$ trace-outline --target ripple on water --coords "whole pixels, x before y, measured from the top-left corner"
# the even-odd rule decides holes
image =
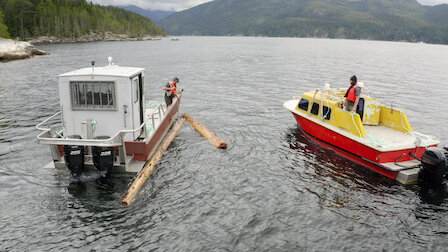
[[[397,108],[403,108],[415,130],[432,134],[448,144],[447,113],[440,113],[448,108],[445,101],[448,55],[447,46],[367,41],[282,38],[183,37],[178,44],[167,41],[147,41],[42,45],[51,55],[1,65],[0,92],[0,200],[1,223],[0,250],[131,250],[198,251],[223,250],[233,251],[360,250],[423,250],[440,251],[446,248],[447,202],[445,195],[413,186],[402,186],[332,152],[323,148],[299,132],[293,117],[281,107],[285,100],[329,82],[333,87],[347,87],[349,76],[356,74],[372,94]],[[78,182],[71,179],[68,171],[43,168],[51,160],[48,146],[36,145],[34,125],[57,112],[59,105],[56,75],[89,65],[92,59],[102,66],[111,54],[117,65],[147,67],[146,81],[147,99],[163,100],[162,85],[174,76],[178,76],[184,89],[181,112],[190,114],[215,132],[229,144],[228,150],[217,150],[187,124],[172,144],[131,206],[123,207],[117,204],[131,182],[131,178],[88,179]]]

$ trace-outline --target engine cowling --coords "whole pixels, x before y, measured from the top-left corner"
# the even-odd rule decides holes
[[[421,160],[422,166],[423,166],[419,174],[419,181],[424,185],[430,187],[440,187],[444,185],[444,181],[446,180],[448,172],[448,147],[443,148],[433,147],[429,147],[424,153]]]

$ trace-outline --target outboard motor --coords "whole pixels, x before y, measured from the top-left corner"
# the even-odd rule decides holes
[[[114,151],[114,147],[106,147],[92,146],[92,150],[93,162],[97,170],[101,172],[106,171],[107,174],[111,169],[112,169],[114,161],[115,154]],[[104,139],[108,139],[111,137],[107,136],[98,136],[93,139],[95,139],[99,140]]]
[[[72,175],[76,177],[80,175],[84,170],[84,146],[68,145],[64,145],[63,149],[65,162],[66,165],[70,171]],[[66,137],[69,139],[82,139],[81,136],[77,135],[71,135]]]
[[[419,182],[426,186],[433,188],[438,188],[443,187],[446,182],[448,171],[448,147],[441,148],[435,147],[429,147],[424,153],[422,157],[421,162],[423,167],[419,173]]]

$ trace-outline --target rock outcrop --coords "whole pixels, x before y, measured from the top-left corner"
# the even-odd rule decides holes
[[[34,48],[32,44],[28,42],[12,40],[10,39],[0,39],[0,62],[5,62],[13,60],[30,58],[34,55],[46,55],[47,53],[41,50]]]

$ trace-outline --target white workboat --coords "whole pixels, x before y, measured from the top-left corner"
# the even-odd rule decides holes
[[[145,68],[123,67],[114,64],[109,56],[109,65],[102,67],[88,67],[62,74],[58,76],[58,80],[60,99],[60,111],[53,115],[36,126],[37,129],[42,131],[37,137],[38,143],[50,145],[53,162],[49,165],[58,168],[68,168],[73,176],[78,176],[84,172],[97,170],[103,174],[108,173],[139,172],[144,165],[154,154],[156,148],[162,141],[177,117],[180,103],[181,91],[173,100],[173,104],[167,108],[164,101],[145,101]]]

